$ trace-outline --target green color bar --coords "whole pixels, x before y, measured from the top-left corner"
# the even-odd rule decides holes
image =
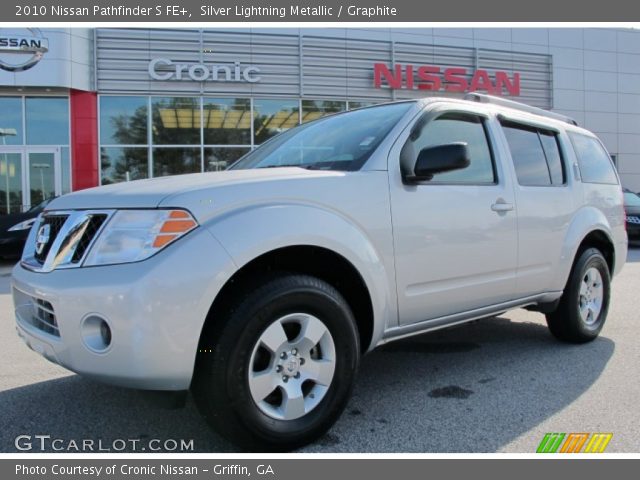
[[[562,442],[565,436],[565,433],[547,433],[543,438],[536,451],[536,453],[556,453]]]

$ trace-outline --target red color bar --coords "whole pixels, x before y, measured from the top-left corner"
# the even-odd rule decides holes
[[[71,128],[71,155],[72,187],[73,191],[94,187],[99,185],[98,154],[98,130],[97,107],[97,93],[77,90],[70,90]]]

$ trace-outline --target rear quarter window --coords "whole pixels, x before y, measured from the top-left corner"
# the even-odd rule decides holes
[[[611,160],[608,154],[600,142],[595,138],[585,135],[573,132],[568,133],[574,148],[577,158],[581,176],[582,182],[586,183],[609,184],[617,185],[619,182]]]

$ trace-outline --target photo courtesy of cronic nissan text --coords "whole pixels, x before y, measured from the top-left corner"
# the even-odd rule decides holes
[[[0,125],[0,477],[26,479],[274,478],[369,477],[444,475],[459,477],[473,454],[532,463],[518,468],[544,476],[610,474],[615,458],[640,458],[640,336],[640,23],[591,23],[578,11],[573,22],[560,9],[557,24],[548,12],[491,23],[487,12],[436,13],[430,21],[427,5],[284,2],[72,2],[0,5],[0,11]]]

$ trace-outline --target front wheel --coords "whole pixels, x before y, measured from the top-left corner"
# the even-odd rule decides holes
[[[193,384],[194,397],[201,412],[214,429],[238,445],[251,450],[289,450],[308,443],[325,433],[337,419],[348,401],[359,360],[359,343],[355,320],[347,303],[337,290],[323,281],[310,276],[279,274],[248,290],[233,300],[229,309],[221,318],[211,318],[212,324],[204,331]]]
[[[549,328],[554,336],[561,340],[573,343],[582,343],[594,340],[603,328],[608,312],[610,296],[610,274],[607,262],[600,251],[594,248],[590,248],[581,253],[574,266],[557,310],[546,315]]]

